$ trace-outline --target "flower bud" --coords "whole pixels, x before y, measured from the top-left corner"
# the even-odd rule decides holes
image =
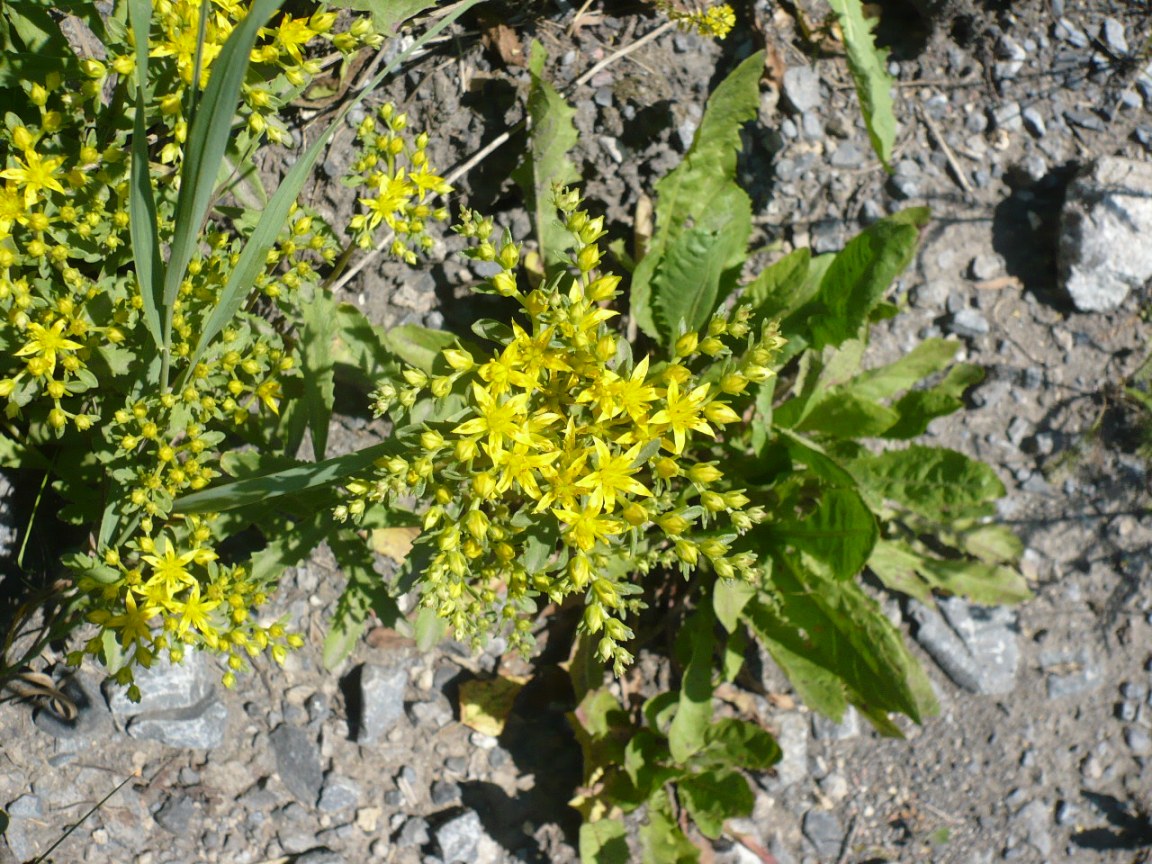
[[[678,338],[674,346],[674,355],[677,357],[685,357],[690,356],[695,353],[698,345],[698,335],[692,331],[684,334]]]
[[[693,482],[702,485],[707,485],[715,482],[723,476],[722,472],[711,463],[697,463],[690,467],[688,471],[688,477]]]
[[[719,402],[711,402],[705,406],[703,412],[706,418],[714,423],[721,424],[727,424],[739,422],[740,418],[727,404]]]

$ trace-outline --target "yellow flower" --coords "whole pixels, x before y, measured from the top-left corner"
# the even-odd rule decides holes
[[[0,177],[15,181],[18,186],[22,188],[25,207],[31,207],[37,202],[41,190],[46,189],[65,194],[65,189],[54,176],[64,161],[63,157],[43,157],[34,150],[25,150],[24,159],[15,158],[18,167],[6,169],[0,173]]]
[[[590,504],[578,511],[555,507],[552,512],[562,522],[568,525],[564,535],[566,541],[585,552],[591,551],[598,541],[605,541],[609,536],[618,534],[625,530],[626,525],[622,521],[604,516],[599,507]]]
[[[143,555],[142,560],[153,568],[153,575],[145,582],[146,587],[158,587],[165,598],[170,599],[183,588],[197,586],[196,580],[187,569],[187,565],[193,562],[196,556],[196,551],[177,554],[172,544],[168,544],[162,556],[154,555]]]
[[[492,450],[501,448],[505,439],[528,445],[532,443],[523,424],[528,404],[529,394],[523,393],[512,396],[501,402],[486,388],[474,381],[472,387],[478,416],[454,428],[452,433],[464,436],[487,435],[488,445]]]
[[[673,438],[671,452],[678,454],[683,453],[687,432],[695,430],[714,437],[714,432],[701,415],[710,388],[708,384],[701,384],[689,393],[681,395],[678,382],[674,379],[669,382],[665,397],[665,408],[657,412],[651,419],[652,425],[659,428],[661,432],[671,431]]]
[[[209,634],[216,635],[216,630],[208,620],[207,613],[219,605],[221,600],[201,600],[199,583],[192,585],[189,595],[183,602],[183,609],[177,629],[178,634],[183,636],[191,626],[205,636]]]
[[[38,370],[42,370],[42,374],[49,376],[55,371],[57,352],[79,350],[83,345],[64,337],[65,320],[60,317],[48,328],[36,323],[30,323],[27,328],[31,338],[22,348],[15,352],[15,356],[33,356],[38,362],[36,366]]]
[[[577,486],[590,491],[589,506],[598,510],[601,506],[610,513],[614,510],[617,492],[650,497],[652,493],[632,476],[641,467],[636,464],[642,444],[638,443],[623,454],[613,455],[607,444],[598,438],[594,438],[593,443],[596,453],[597,469],[578,481]]]

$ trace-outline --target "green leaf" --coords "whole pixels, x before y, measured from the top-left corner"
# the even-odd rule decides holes
[[[453,333],[410,324],[395,327],[384,333],[384,345],[387,350],[410,365],[432,375],[434,365],[442,350],[456,344],[457,338]]]
[[[543,76],[546,52],[542,44],[535,40],[531,44],[528,68],[531,81],[527,101],[527,113],[529,121],[529,140],[521,163],[511,176],[524,192],[526,208],[532,213],[541,256],[548,272],[564,264],[563,254],[572,244],[571,235],[558,219],[552,192],[554,185],[568,185],[579,181],[579,174],[566,154],[576,146],[578,134],[573,122],[576,112]]]
[[[326,669],[332,670],[351,654],[363,633],[372,612],[386,625],[394,625],[402,616],[383,579],[375,570],[371,552],[363,541],[351,530],[345,529],[334,533],[327,540],[342,573],[347,577],[347,582],[335,607],[323,647],[323,661]]]
[[[996,524],[985,524],[961,531],[958,546],[965,552],[987,563],[1007,563],[1017,561],[1023,552],[1023,544],[1018,536],[1007,526]]]
[[[303,414],[310,430],[314,458],[318,461],[324,459],[335,394],[333,344],[337,331],[336,302],[329,291],[317,286],[311,299],[302,305],[301,357],[303,378]],[[295,448],[289,444],[288,453],[295,454],[298,444]]]
[[[781,759],[782,753],[777,741],[770,733],[753,723],[736,718],[722,718],[711,725],[707,730],[705,747],[692,758],[693,767],[737,767],[747,770],[766,771]]]
[[[643,864],[697,864],[700,859],[700,851],[685,835],[674,816],[667,791],[660,789],[653,793],[649,800],[647,812],[648,822],[640,827],[640,837],[643,848]]]
[[[737,772],[730,770],[710,770],[686,777],[679,782],[677,789],[683,804],[701,832],[711,839],[718,839],[723,831],[724,822],[730,818],[742,818],[751,814],[754,803],[754,797],[746,779]]]
[[[855,576],[865,566],[879,535],[875,516],[853,488],[823,488],[820,492],[816,509],[803,519],[785,519],[766,525],[767,529],[779,543],[802,551],[827,564],[834,578],[842,580]]]
[[[874,26],[864,18],[862,0],[828,0],[838,17],[845,44],[848,67],[853,80],[873,148],[886,169],[889,170],[897,128],[891,94],[893,83],[887,72],[887,52],[876,46],[872,31]]]
[[[944,522],[966,515],[983,515],[991,513],[992,502],[1004,495],[1005,490],[994,470],[986,464],[949,449],[912,445],[906,448],[876,454],[864,453],[850,463],[848,468],[860,485],[861,493],[870,501],[873,510],[880,510],[886,501],[891,501],[929,519]]]
[[[853,393],[840,391],[829,395],[812,406],[802,421],[795,426],[798,431],[810,434],[815,433],[837,439],[852,440],[863,437],[879,436],[898,422],[900,415],[894,410],[872,401],[860,398]]]
[[[149,164],[147,133],[145,117],[148,47],[151,12],[149,0],[131,0],[128,7],[133,27],[136,56],[136,73],[134,129],[132,137],[129,194],[129,225],[134,264],[141,298],[143,319],[158,351],[166,351],[161,310],[164,304],[164,271],[158,234],[157,212]]]
[[[266,499],[336,484],[367,469],[376,459],[395,451],[397,444],[391,440],[352,453],[331,458],[318,463],[309,463],[259,476],[240,479],[181,497],[173,502],[173,513],[188,514],[224,511]]]
[[[656,319],[659,303],[678,302],[657,298],[654,278],[666,255],[677,246],[683,233],[691,228],[718,233],[723,225],[729,225],[734,233],[717,243],[716,255],[729,254],[729,258],[721,262],[716,272],[729,271],[742,263],[751,222],[750,201],[734,181],[741,126],[756,116],[759,102],[759,80],[765,55],[761,52],[750,56],[720,84],[710,98],[690,149],[682,163],[657,183],[657,226],[646,254],[634,271],[630,292],[631,314],[641,329],[655,339],[666,342],[671,333],[660,328]],[[670,319],[669,310],[665,310],[663,320],[674,327],[679,322]],[[682,286],[679,291],[689,291],[696,286]],[[724,202],[718,210],[713,209],[716,201]]]
[[[858,337],[869,319],[870,313],[880,301],[894,279],[905,269],[912,259],[919,240],[918,226],[927,219],[927,211],[921,208],[905,211],[871,225],[853,239],[835,256],[824,275],[815,301],[807,315],[807,323],[813,346],[838,345],[845,340]]]
[[[668,732],[670,754],[675,762],[683,765],[705,742],[705,732],[712,718],[712,655],[714,643],[713,620],[710,607],[704,606],[697,609],[687,620],[678,638],[678,649],[690,654],[683,674],[677,710]]]
[[[216,58],[198,110],[187,135],[175,212],[169,259],[163,285],[162,312],[165,357],[170,350],[172,319],[177,294],[199,242],[202,227],[215,191],[217,177],[232,136],[232,120],[236,115],[242,85],[247,72],[251,51],[260,29],[279,8],[283,0],[254,0],[247,15],[232,31]],[[229,278],[229,286],[240,267],[239,263]],[[259,268],[265,267],[265,256],[260,255]],[[199,356],[188,365],[194,368]],[[250,277],[244,288],[251,288]],[[276,226],[275,231],[284,223],[282,219]],[[253,245],[250,239],[245,251]]]
[[[752,307],[757,321],[786,317],[810,299],[812,295],[805,296],[803,290],[811,259],[811,252],[807,247],[793,251],[764,270],[742,290],[741,300]],[[817,282],[810,287],[813,295],[818,287]]]
[[[884,433],[884,437],[895,439],[909,439],[923,434],[933,419],[951,414],[964,407],[962,396],[968,389],[983,380],[984,370],[972,364],[956,364],[938,385],[927,389],[911,391],[902,396],[892,407],[900,414],[900,420]]]
[[[580,860],[592,864],[629,864],[630,854],[627,842],[627,833],[623,822],[618,819],[607,818],[592,822],[586,822],[581,826],[579,836],[579,846]]]
[[[259,519],[257,525],[269,540],[265,548],[253,554],[248,567],[254,581],[278,579],[280,574],[289,567],[294,566],[307,559],[315,548],[332,532],[332,519],[326,510],[317,509],[303,518],[292,521],[280,518],[272,520]]]
[[[354,10],[370,12],[376,31],[387,36],[397,32],[401,24],[418,14],[437,5],[436,0],[340,0],[335,5]]]
[[[943,369],[952,361],[962,346],[956,340],[934,338],[923,341],[897,361],[882,367],[859,374],[846,388],[857,397],[874,401],[887,398],[910,388],[926,377]]]
[[[711,200],[712,209],[707,218],[690,227],[684,227],[656,266],[650,283],[657,326],[665,336],[665,344],[669,345],[684,332],[698,332],[704,327],[720,301],[732,291],[739,277],[751,228],[750,199],[734,183],[723,187]]]
[[[932,603],[932,591],[939,591],[966,597],[974,602],[986,605],[999,605],[1022,602],[1032,596],[1022,575],[1010,567],[971,560],[947,560],[915,552],[903,543],[892,541],[880,541],[868,562],[869,566],[886,587],[909,595],[928,605]]]
[[[756,593],[756,587],[742,580],[721,578],[716,580],[712,593],[713,609],[717,619],[728,633],[734,633],[738,624],[740,615],[745,605]]]
[[[448,628],[447,622],[432,609],[427,607],[419,607],[414,624],[414,634],[418,649],[422,651],[428,651],[441,641],[447,632]]]
[[[771,549],[773,561],[772,578],[762,597],[746,606],[745,619],[757,635],[786,649],[793,657],[800,657],[839,678],[845,694],[883,733],[900,734],[887,715],[898,710],[917,721],[938,710],[929,680],[907,649],[900,633],[854,580],[838,581],[805,556],[784,556]],[[825,703],[841,709],[829,715],[839,720],[843,713],[834,694],[819,691],[818,695]],[[828,682],[817,679],[823,689]],[[775,655],[771,644],[765,645]]]

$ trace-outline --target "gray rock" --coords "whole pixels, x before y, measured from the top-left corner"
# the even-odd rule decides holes
[[[970,262],[968,269],[968,276],[975,281],[985,281],[993,279],[1002,273],[1004,268],[1004,260],[996,253],[983,253],[974,257]]]
[[[783,77],[783,95],[787,101],[796,112],[801,114],[821,106],[823,102],[823,96],[821,92],[819,72],[813,67],[804,65],[791,67],[786,70]]]
[[[806,777],[808,773],[808,746],[810,725],[802,715],[796,712],[790,712],[781,715],[777,720],[778,729],[776,738],[783,752],[782,760],[775,765],[775,779],[769,784],[769,788],[776,787],[784,788],[793,785]]]
[[[1019,447],[1030,429],[1030,424],[1024,418],[1017,416],[1010,423],[1006,432],[1008,439],[1014,446]]]
[[[1022,112],[1020,104],[1015,101],[1007,101],[995,107],[992,111],[992,122],[995,129],[1002,129],[1009,132],[1019,131],[1022,127]]]
[[[209,750],[218,746],[223,742],[228,718],[228,710],[225,704],[211,694],[199,702],[186,708],[167,711],[151,712],[133,717],[129,722],[126,730],[130,736],[141,739],[156,740],[168,746],[186,748]]]
[[[23,818],[36,819],[44,816],[44,809],[42,799],[36,794],[24,794],[9,803],[6,809],[9,816],[15,818]]]
[[[1129,46],[1126,38],[1124,25],[1114,18],[1108,17],[1102,21],[1100,32],[1101,39],[1114,55],[1126,56],[1129,52]]]
[[[1053,842],[1050,834],[1051,820],[1051,810],[1043,801],[1035,800],[1023,806],[1017,813],[1016,817],[1025,830],[1025,841],[1044,857],[1051,854]]]
[[[285,786],[299,802],[310,808],[316,804],[324,780],[319,749],[313,737],[298,727],[279,725],[269,736],[276,762],[278,773]]]
[[[439,780],[433,783],[430,792],[430,798],[434,806],[443,807],[460,799],[460,788],[455,782]]]
[[[396,838],[397,845],[402,848],[416,846],[422,846],[428,843],[430,839],[428,822],[424,817],[414,816],[406,820]]]
[[[1079,28],[1074,24],[1064,17],[1057,21],[1053,31],[1056,38],[1066,42],[1076,48],[1086,48],[1090,43],[1089,37]]]
[[[141,693],[141,701],[135,704],[127,697],[127,688],[110,683],[106,685],[105,694],[112,713],[119,719],[146,713],[184,709],[199,704],[215,690],[216,673],[208,668],[206,657],[191,647],[187,647],[181,664],[172,664],[165,653],[156,658],[150,668],[135,668],[135,681]]]
[[[835,861],[839,855],[844,839],[844,830],[839,820],[834,813],[825,810],[811,809],[804,814],[801,831],[813,846],[819,859],[823,861]]]
[[[991,329],[988,322],[978,310],[970,308],[965,308],[956,312],[946,326],[949,332],[961,337],[974,338],[987,334]]]
[[[302,853],[312,849],[317,844],[315,833],[299,825],[290,825],[282,828],[277,832],[277,839],[284,851],[290,854]]]
[[[89,676],[79,670],[61,679],[58,688],[72,701],[78,711],[73,721],[66,721],[46,709],[37,710],[33,716],[33,722],[40,729],[53,737],[63,740],[91,738],[109,731],[110,723],[110,711],[104,699],[98,695],[100,691],[98,684]]]
[[[910,602],[911,615],[917,626],[915,637],[954,683],[972,692],[994,694],[1010,692],[1014,686],[1019,656],[1015,612],[1003,607],[982,607],[971,604],[961,598],[955,597],[939,600],[939,613],[915,601]]]
[[[471,861],[475,858],[482,837],[486,836],[479,816],[475,811],[468,810],[448,820],[435,829],[434,836],[442,858],[445,864],[455,864],[459,862]]]
[[[324,849],[318,849],[306,852],[298,857],[294,859],[294,864],[347,864],[347,859],[342,855],[330,850]]]
[[[814,738],[818,740],[848,740],[857,737],[860,731],[859,714],[853,706],[849,706],[841,720],[837,722],[820,714],[812,714],[812,733]]]
[[[866,156],[865,151],[854,141],[847,141],[839,145],[831,155],[829,160],[832,167],[843,169],[852,169],[860,167],[864,163]]]
[[[1063,286],[1078,310],[1085,311],[1108,311],[1118,308],[1132,289],[1139,288],[1152,277],[1152,244],[1146,241],[1152,234],[1152,165],[1114,157],[1099,159],[1069,185],[1064,206],[1059,243],[1059,265]]]
[[[1152,738],[1147,730],[1139,726],[1127,726],[1124,731],[1124,739],[1127,746],[1135,755],[1142,756],[1146,756],[1152,753]]]
[[[356,807],[360,801],[361,793],[359,785],[351,779],[338,775],[330,774],[325,780],[320,795],[318,806],[321,811],[332,813],[350,809]]]
[[[1043,137],[1046,133],[1047,127],[1042,114],[1035,106],[1027,106],[1021,113],[1021,118],[1025,129],[1032,135],[1037,138]]]
[[[824,138],[825,134],[823,123],[818,113],[814,110],[804,111],[801,120],[801,130],[803,137],[809,140],[819,140]]]
[[[397,664],[385,666],[367,663],[361,669],[360,681],[362,710],[356,741],[361,744],[371,744],[380,740],[404,714],[404,701],[408,680],[408,670],[405,665]]]
[[[1098,688],[1103,682],[1100,670],[1091,653],[1085,647],[1074,651],[1058,650],[1041,652],[1039,659],[1040,666],[1047,673],[1046,686],[1048,698],[1054,699],[1086,693]]]
[[[196,805],[194,801],[184,794],[177,792],[170,796],[155,814],[153,818],[160,827],[172,834],[179,836],[185,836],[196,813]]]
[[[1106,126],[1103,120],[1096,114],[1086,110],[1076,109],[1068,109],[1063,112],[1064,119],[1069,123],[1073,125],[1090,131],[1101,132],[1105,130]]]
[[[997,43],[995,52],[997,60],[993,67],[994,77],[998,80],[1003,80],[1015,78],[1023,67],[1028,55],[1024,47],[1009,36],[1004,34]]]

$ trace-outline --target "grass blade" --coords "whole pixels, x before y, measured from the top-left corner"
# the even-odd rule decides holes
[[[413,52],[419,49],[480,0],[464,0],[450,13],[430,28],[406,50],[391,61],[352,99],[346,104],[324,131],[299,158],[277,188],[247,241],[221,293],[220,300],[203,327],[199,341],[186,366],[185,376],[196,366],[213,340],[233,319],[247,299],[255,279],[265,266],[267,253],[275,241],[305,183],[311,175],[312,169],[333,134],[343,123],[349,111],[358,104]],[[202,117],[213,117],[217,112],[210,108],[207,93],[200,111]],[[168,277],[171,282],[173,269],[170,261]]]
[[[229,36],[218,57],[188,135],[181,173],[180,189],[176,205],[171,251],[164,283],[163,301],[164,333],[162,385],[166,385],[170,348],[171,330],[174,302],[200,237],[201,228],[214,194],[217,177],[232,135],[232,125],[252,50],[260,28],[280,6],[283,0],[254,0],[251,10]]]
[[[173,504],[173,513],[190,514],[229,510],[255,502],[332,484],[366,469],[376,460],[397,446],[394,441],[385,441],[356,452],[314,463],[308,463],[257,477],[246,478],[197,492],[177,499]]]
[[[157,212],[150,174],[145,118],[148,53],[148,40],[151,17],[150,0],[130,0],[129,10],[134,36],[136,56],[136,105],[132,140],[129,199],[129,221],[133,258],[143,306],[142,310],[146,326],[153,338],[158,350],[163,350],[163,337],[160,311],[163,294],[163,264],[161,258],[157,224]]]

